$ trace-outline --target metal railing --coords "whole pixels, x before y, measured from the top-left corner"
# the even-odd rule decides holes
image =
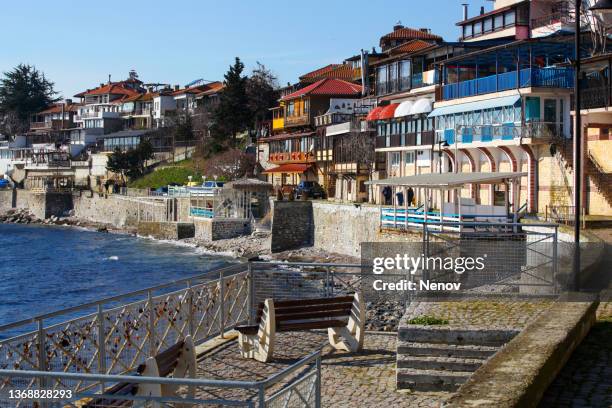
[[[0,407],[38,407],[40,403],[47,406],[68,407],[81,407],[89,401],[104,398],[108,401],[114,401],[113,406],[120,406],[132,400],[135,406],[151,407],[202,406],[267,407],[288,407],[321,408],[321,352],[316,351],[277,373],[261,381],[243,381],[204,379],[149,377],[130,375],[111,375],[22,370],[8,370],[0,369],[0,379],[9,388],[0,394]],[[175,396],[142,396],[129,394],[125,395],[108,393],[108,384],[128,383],[142,385],[160,385],[189,391],[179,393]],[[15,398],[17,390],[23,391],[23,384],[58,384],[56,391],[59,398],[44,400],[37,398]],[[32,395],[41,388],[30,388]],[[59,397],[62,390],[64,397]]]

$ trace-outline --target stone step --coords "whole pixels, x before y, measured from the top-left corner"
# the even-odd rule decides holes
[[[477,370],[487,359],[456,358],[452,357],[413,356],[407,355],[397,355],[397,368],[401,369],[438,370],[457,372],[472,372]]]
[[[397,355],[425,356],[444,357],[467,358],[486,359],[495,353],[500,348],[495,346],[465,345],[434,343],[424,343],[414,342],[398,341],[397,351]]]
[[[409,389],[415,391],[456,391],[462,384],[468,380],[472,373],[470,372],[461,372],[455,371],[451,372],[434,370],[426,370],[403,368],[397,368],[397,389]]]
[[[398,339],[401,341],[427,343],[436,343],[449,344],[470,345],[501,346],[511,340],[519,331],[496,329],[485,329],[477,328],[471,329],[443,326],[399,325],[398,334]]]

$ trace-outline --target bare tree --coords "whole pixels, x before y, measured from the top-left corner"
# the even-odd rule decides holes
[[[231,149],[211,157],[206,160],[204,164],[204,174],[208,177],[219,177],[228,180],[233,180],[247,176],[252,176],[255,164],[255,159],[254,155],[243,152],[237,149]]]

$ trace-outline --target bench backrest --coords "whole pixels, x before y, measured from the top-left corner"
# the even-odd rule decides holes
[[[293,300],[284,300],[274,301],[274,308],[277,327],[285,322],[295,321],[305,322],[309,321],[335,318],[348,318],[351,314],[354,299],[353,295],[328,298],[320,298]],[[256,324],[260,324],[264,308],[264,302],[258,304]]]

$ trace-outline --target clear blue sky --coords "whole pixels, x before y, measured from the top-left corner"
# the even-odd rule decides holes
[[[460,32],[454,24],[462,18],[461,3],[470,2],[470,17],[483,5],[491,10],[491,2],[484,0],[319,0],[297,1],[262,0],[148,1],[129,0],[77,1],[21,1],[6,1],[2,6],[0,30],[0,71],[5,72],[21,62],[32,64],[44,72],[56,85],[56,89],[66,98],[80,91],[106,81],[110,73],[113,80],[124,79],[130,69],[135,69],[143,81],[184,85],[197,78],[219,80],[237,55],[244,61],[249,72],[258,60],[274,71],[281,84],[296,81],[299,75],[327,64],[337,62],[378,44],[379,37],[392,29],[393,24],[399,20],[407,27],[428,27],[448,40],[456,40]]]

